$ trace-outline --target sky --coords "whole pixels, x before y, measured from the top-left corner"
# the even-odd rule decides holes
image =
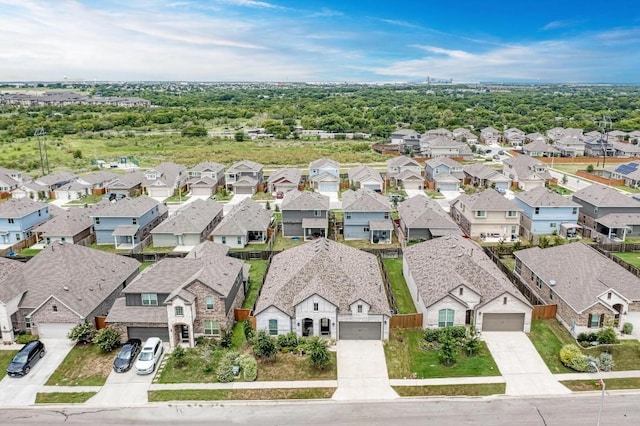
[[[640,3],[636,0],[611,0],[600,2],[569,0],[452,1],[272,0],[0,0],[0,81],[157,81],[390,82],[424,82],[427,78],[457,82],[604,83],[640,83]]]

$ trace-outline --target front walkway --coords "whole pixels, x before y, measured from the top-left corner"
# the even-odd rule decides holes
[[[559,383],[557,379],[551,373],[525,333],[521,332],[482,332],[482,338],[486,343],[506,383],[506,395],[515,396],[546,395],[553,395],[568,394],[572,392]]]
[[[339,340],[337,344],[338,382],[338,388],[331,399],[338,400],[372,400],[393,399],[400,398],[390,385],[382,341],[358,340]]]

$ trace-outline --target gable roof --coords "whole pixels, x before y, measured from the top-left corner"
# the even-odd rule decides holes
[[[143,173],[139,171],[133,171],[135,172],[130,172],[120,175],[113,181],[108,185],[108,188],[121,189],[130,189],[141,185],[146,179]]]
[[[348,190],[342,193],[342,203],[343,211],[381,212],[390,211],[391,207],[389,200],[384,196],[368,189],[364,188],[361,188],[356,191]]]
[[[348,170],[348,179],[354,182],[373,181],[382,183],[383,181],[381,174],[376,170],[369,166],[365,165],[359,165],[355,167]]]
[[[189,170],[191,171],[198,172],[209,171],[217,173],[221,171],[224,171],[224,165],[215,162],[209,161],[205,161],[196,165]]]
[[[486,303],[507,292],[526,304],[530,305],[517,289],[484,252],[482,248],[471,240],[458,235],[450,235],[424,242],[406,248],[403,255],[412,276],[417,286],[419,295],[427,308],[435,302],[450,294],[452,290],[463,284],[477,293],[481,296],[480,304],[476,309]]]
[[[47,207],[47,204],[42,202],[32,200],[26,196],[22,198],[12,198],[5,200],[7,201],[0,202],[0,218],[21,218]]]
[[[296,168],[285,167],[278,170],[271,174],[267,180],[269,184],[273,184],[277,182],[286,181],[296,184],[296,185],[300,183],[302,174],[300,170]]]
[[[292,190],[286,193],[282,201],[281,210],[295,210],[299,211],[306,210],[328,210],[330,206],[330,198],[317,192]]]
[[[21,273],[27,264],[20,261],[0,257],[0,302],[6,303],[26,290],[23,285],[24,282]]]
[[[218,216],[222,214],[223,206],[217,202],[210,199],[204,200],[198,199],[182,207],[172,216],[161,223],[152,230],[150,234],[166,234],[181,235],[186,233],[199,234]]]
[[[313,176],[309,177],[311,182],[339,182],[340,180],[341,179],[337,176],[333,174],[326,171],[323,172]]]
[[[216,227],[212,233],[214,235],[230,235],[234,236],[247,234],[250,231],[267,231],[271,220],[271,213],[265,209],[258,203],[249,198],[246,198],[237,204],[226,214],[222,220]]]
[[[580,242],[576,242],[543,249],[536,247],[518,251],[514,253],[517,258],[548,285],[552,279],[557,283],[553,286],[553,291],[570,305],[577,312],[581,312],[596,302],[598,296],[609,289],[613,289],[628,299],[636,301],[640,301],[640,279],[633,274],[595,250]]]
[[[137,218],[143,215],[154,207],[163,208],[167,209],[164,205],[153,199],[147,196],[133,197],[135,198],[126,197],[119,201],[114,203],[111,203],[100,210],[99,213],[95,212],[91,214],[91,217],[133,217]]]
[[[248,170],[255,172],[259,172],[263,169],[263,165],[250,160],[243,160],[233,164],[226,172],[226,174],[235,173]]]
[[[530,206],[535,207],[580,207],[580,205],[565,197],[543,186],[539,186],[525,192],[516,194],[515,197]]]
[[[80,176],[77,178],[91,185],[94,185],[112,181],[120,176],[109,171],[103,171],[99,171]]]
[[[520,211],[520,208],[512,201],[508,199],[493,189],[489,188],[485,190],[472,195],[462,194],[450,203],[453,205],[463,203],[466,207],[472,211]]]
[[[272,305],[290,316],[294,316],[296,304],[316,293],[338,307],[339,313],[349,313],[349,305],[358,300],[362,300],[371,306],[370,313],[389,315],[390,310],[384,290],[379,267],[375,256],[333,241],[321,238],[287,250],[273,257],[256,308],[256,315]]]
[[[75,207],[68,210],[61,209],[55,215],[51,213],[51,218],[34,229],[34,232],[42,233],[46,237],[58,237],[75,236],[93,225],[93,220],[90,214],[95,214],[105,207],[111,204],[108,200],[104,200],[96,204],[90,205],[86,207]]]
[[[37,184],[48,186],[57,184],[61,182],[65,182],[75,180],[77,177],[77,175],[71,173],[65,172],[58,172],[45,175],[35,180]]]
[[[436,157],[438,158],[433,158],[427,161],[425,164],[432,168],[436,168],[440,165],[445,165],[451,168],[461,169],[462,168],[462,164],[448,157]]]
[[[544,163],[537,159],[528,155],[517,155],[503,160],[503,165],[511,166],[511,167],[515,174],[514,178],[518,180],[522,180],[534,178],[544,179],[544,180],[552,178],[545,163]],[[537,172],[533,169],[537,167],[545,171]],[[506,170],[503,166],[503,170]]]
[[[463,168],[464,173],[472,177],[480,179],[487,179],[492,176],[500,173],[496,170],[489,167],[484,164],[480,163],[474,163],[469,165],[465,165]]]
[[[388,167],[390,166],[403,167],[412,166],[417,167],[421,167],[421,165],[415,160],[409,157],[402,155],[401,156],[397,156],[390,159],[386,162]]]
[[[447,230],[451,233],[462,234],[457,224],[442,209],[436,201],[428,197],[420,195],[416,195],[402,202],[398,206],[398,214],[406,226],[410,228],[419,228]],[[442,235],[441,231],[438,235]]]
[[[336,170],[340,170],[340,165],[337,161],[324,157],[323,158],[313,161],[309,163],[309,169],[325,168],[329,167],[330,168],[335,168]]]
[[[180,181],[181,175],[185,170],[186,172],[186,167],[172,162],[163,162],[148,171],[156,171],[161,175],[154,179],[147,179],[147,184],[152,184],[155,186],[159,186],[158,183],[161,183],[167,186],[172,187],[176,185]]]
[[[578,191],[573,194],[573,200],[578,202],[583,201],[598,207],[615,207],[640,208],[640,200],[625,195],[613,188],[597,184],[592,184]]]
[[[525,152],[539,152],[554,153],[559,153],[560,150],[553,146],[548,144],[543,140],[537,139],[527,144],[523,145],[522,150]]]

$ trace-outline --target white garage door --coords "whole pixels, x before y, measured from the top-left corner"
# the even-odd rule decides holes
[[[191,195],[196,196],[208,196],[212,195],[212,188],[202,187],[192,187],[191,190]]]
[[[148,196],[151,197],[168,197],[167,192],[168,192],[167,188],[159,188],[149,187],[147,188]]]
[[[68,334],[71,330],[76,324],[74,323],[42,323],[38,325],[38,334],[41,339],[45,338],[52,339],[66,339]]]
[[[341,321],[339,324],[339,339],[348,340],[379,340],[382,338],[381,333],[381,322],[345,322]]]
[[[321,183],[319,187],[319,191],[328,192],[337,192],[338,190],[337,185],[333,183]]]

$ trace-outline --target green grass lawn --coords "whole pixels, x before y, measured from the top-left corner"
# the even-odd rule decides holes
[[[292,389],[250,389],[228,390],[170,390],[148,391],[148,396],[149,402],[184,401],[234,400],[273,400],[296,399],[326,399],[331,398],[336,389],[334,388],[294,388]]]
[[[394,231],[392,233],[392,242],[389,244],[372,244],[369,239],[363,240],[345,240],[341,234],[338,239],[339,242],[354,248],[361,249],[377,249],[398,248],[401,246]]]
[[[169,197],[164,200],[164,202],[169,203],[182,203],[188,200],[190,197],[184,193],[180,194],[176,194]]]
[[[505,393],[506,387],[506,383],[494,383],[490,384],[474,384],[452,385],[417,386],[394,386],[393,389],[401,396],[413,397],[414,396],[483,396],[501,394]]]
[[[560,194],[561,195],[569,195],[573,194],[573,191],[558,185],[549,185],[548,188]]]
[[[108,376],[111,371],[113,360],[117,354],[115,350],[109,353],[102,352],[97,346],[91,344],[76,344],[47,381],[46,385],[51,386],[103,386]]]
[[[276,234],[274,243],[272,247],[272,251],[280,251],[295,247],[299,245],[306,243],[303,238],[299,238],[296,240],[292,238],[283,237],[280,233]]]
[[[67,205],[76,205],[93,204],[97,203],[101,201],[103,196],[101,195],[95,195],[91,194],[93,195],[88,195],[79,199],[70,201]]]
[[[273,201],[274,199],[273,195],[272,194],[268,192],[266,193],[262,191],[260,191],[253,194],[251,198],[255,201]]]
[[[403,264],[402,258],[385,258],[383,261],[388,273],[393,293],[395,297],[397,308],[399,314],[406,314],[415,313],[416,311],[412,297],[407,287],[405,279],[402,272]]]
[[[516,261],[515,262],[515,257],[504,257],[499,260],[512,271],[516,270],[515,269],[515,265]]]
[[[139,271],[142,271],[154,264],[156,262],[142,262],[139,267]]]
[[[152,244],[150,244],[141,252],[144,253],[148,253],[146,254],[153,253],[165,253],[172,252],[175,248],[175,246],[163,247],[156,247]]]
[[[619,344],[611,345],[600,345],[595,347],[583,349],[583,352],[588,355],[591,355],[597,358],[601,352],[610,352],[615,363],[614,371],[640,370],[640,342],[637,340],[621,340]]]
[[[612,252],[614,253],[611,253],[628,263],[639,268],[640,268],[640,252]]]
[[[625,192],[632,193],[640,193],[640,189],[638,188],[634,188],[624,185],[614,185],[613,187],[617,189],[621,190]]]
[[[620,378],[616,379],[605,379],[605,390],[624,389],[640,389],[640,378]],[[602,390],[597,380],[572,380],[570,381],[561,381],[560,383],[573,391],[597,391]]]
[[[34,256],[43,250],[39,249],[26,248],[20,251],[20,253],[21,255],[26,256]]]
[[[35,402],[38,404],[57,404],[80,403],[84,403],[96,394],[96,392],[40,392],[42,393],[37,393]]]
[[[262,284],[262,281],[265,274],[268,262],[267,260],[250,260],[245,262],[251,265],[250,273],[249,289],[245,296],[245,299],[242,305],[242,308],[247,309],[251,309],[256,301],[259,289]]]
[[[126,254],[130,252],[130,250],[118,250],[116,249],[114,244],[101,244],[93,243],[88,247],[105,252],[117,254]]]
[[[500,372],[484,342],[480,342],[481,348],[478,355],[469,357],[460,350],[456,364],[450,367],[446,367],[440,363],[438,351],[423,351],[419,346],[420,341],[423,340],[423,331],[419,329],[396,329],[390,331],[390,338],[384,347],[389,377],[395,379],[410,378],[413,372],[420,378],[466,377],[479,376],[499,376]]]
[[[6,375],[6,368],[7,368],[18,351],[12,350],[0,350],[0,380],[2,380]]]
[[[263,251],[267,249],[267,243],[251,243],[246,245],[242,248],[234,248],[230,249],[230,251],[241,252],[246,252]]]

